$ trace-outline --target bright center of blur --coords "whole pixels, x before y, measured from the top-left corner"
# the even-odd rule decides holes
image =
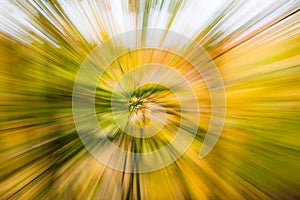
[[[144,103],[142,98],[138,98],[135,96],[134,96],[130,98],[129,102],[129,106],[130,120],[136,125],[142,127],[144,127],[150,124],[151,123],[150,112],[146,105]]]

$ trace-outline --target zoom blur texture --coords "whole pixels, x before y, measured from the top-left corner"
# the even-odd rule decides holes
[[[254,199],[300,199],[300,137],[300,0],[285,1],[265,0],[234,1],[218,0],[208,1],[186,0],[151,0],[71,1],[56,0],[52,1],[0,1],[0,170],[0,199]],[[87,150],[82,143],[75,129],[72,112],[72,93],[74,81],[78,70],[86,57],[93,49],[108,39],[121,33],[145,27],[175,31],[188,37],[199,43],[209,54],[219,69],[225,86],[227,100],[226,120],[220,139],[210,154],[203,159],[199,159],[199,151],[210,123],[211,107],[210,97],[204,82],[195,85],[198,96],[202,96],[201,100],[199,130],[191,147],[175,162],[160,170],[143,174],[122,172],[111,169],[98,162]],[[95,108],[100,117],[110,112],[108,105]],[[164,104],[177,104],[171,93],[163,97]],[[126,144],[135,146],[127,151],[141,151],[139,144],[128,139]],[[131,62],[142,63],[147,56],[137,54]],[[95,98],[104,98],[107,90],[98,90]],[[148,145],[146,151],[154,151],[162,146]],[[157,60],[162,61],[167,56],[163,54],[155,54]],[[110,122],[104,122],[103,126],[110,126]],[[151,33],[144,33],[144,38]],[[191,72],[190,81],[194,78]]]

